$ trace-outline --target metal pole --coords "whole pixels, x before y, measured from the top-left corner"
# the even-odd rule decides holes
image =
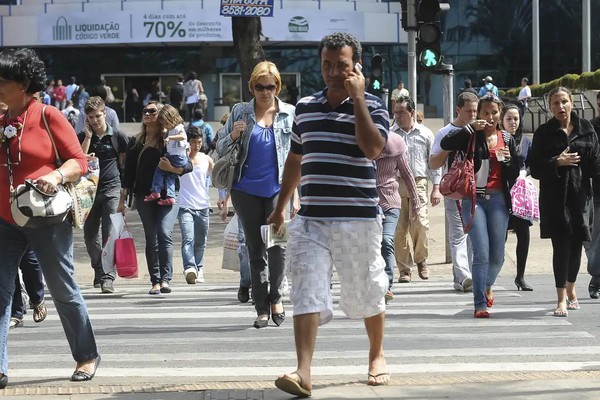
[[[591,72],[591,49],[590,18],[591,11],[590,4],[590,0],[582,0],[583,4],[582,5],[582,72]]]
[[[533,63],[532,67],[533,77],[533,84],[540,84],[540,68],[539,29],[539,0],[532,0],[532,33]]]
[[[443,92],[443,111],[444,125],[448,125],[453,120],[454,106],[454,72],[452,64],[442,64],[442,68],[444,69]],[[444,218],[445,228],[445,263],[452,263],[451,249],[449,241],[449,227],[447,218]]]
[[[417,23],[416,18],[416,0],[407,0],[407,14],[408,60],[408,87],[409,93],[415,105],[417,104],[417,79],[416,34],[416,27]]]
[[[448,124],[453,121],[454,97],[454,72],[452,64],[441,64],[445,72],[444,76],[443,87],[443,111],[444,125]]]

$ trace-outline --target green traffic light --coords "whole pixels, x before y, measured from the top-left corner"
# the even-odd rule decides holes
[[[436,68],[440,61],[440,54],[439,54],[435,51],[431,49],[426,49],[420,53],[420,61],[423,66],[427,68]]]

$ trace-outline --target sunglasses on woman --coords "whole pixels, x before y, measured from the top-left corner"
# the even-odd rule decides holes
[[[143,114],[148,115],[152,115],[157,113],[157,109],[155,108],[145,108],[142,110]]]
[[[271,92],[275,90],[276,89],[276,85],[266,85],[256,84],[254,87],[255,91],[259,92],[266,91],[264,90]]]

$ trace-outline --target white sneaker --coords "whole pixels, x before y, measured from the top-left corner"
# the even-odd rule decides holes
[[[472,290],[472,278],[468,277],[462,283],[463,291],[466,292],[471,292]]]
[[[472,278],[467,278],[461,283],[454,283],[454,289],[460,292],[468,292],[472,291]]]
[[[195,280],[196,283],[204,283],[205,281],[204,279],[203,268],[199,268],[197,272],[197,276]]]
[[[196,284],[197,272],[195,268],[188,268],[184,270],[184,274],[186,282],[189,284]]]

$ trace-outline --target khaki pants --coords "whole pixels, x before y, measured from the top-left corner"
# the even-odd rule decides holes
[[[394,242],[396,262],[400,273],[410,273],[411,269],[415,263],[420,263],[426,261],[428,254],[428,233],[429,229],[428,210],[428,178],[415,178],[417,191],[421,204],[418,217],[416,221],[410,221],[411,200],[408,196],[407,190],[402,180],[399,180],[399,193],[401,197],[401,210],[399,220],[396,229]]]

